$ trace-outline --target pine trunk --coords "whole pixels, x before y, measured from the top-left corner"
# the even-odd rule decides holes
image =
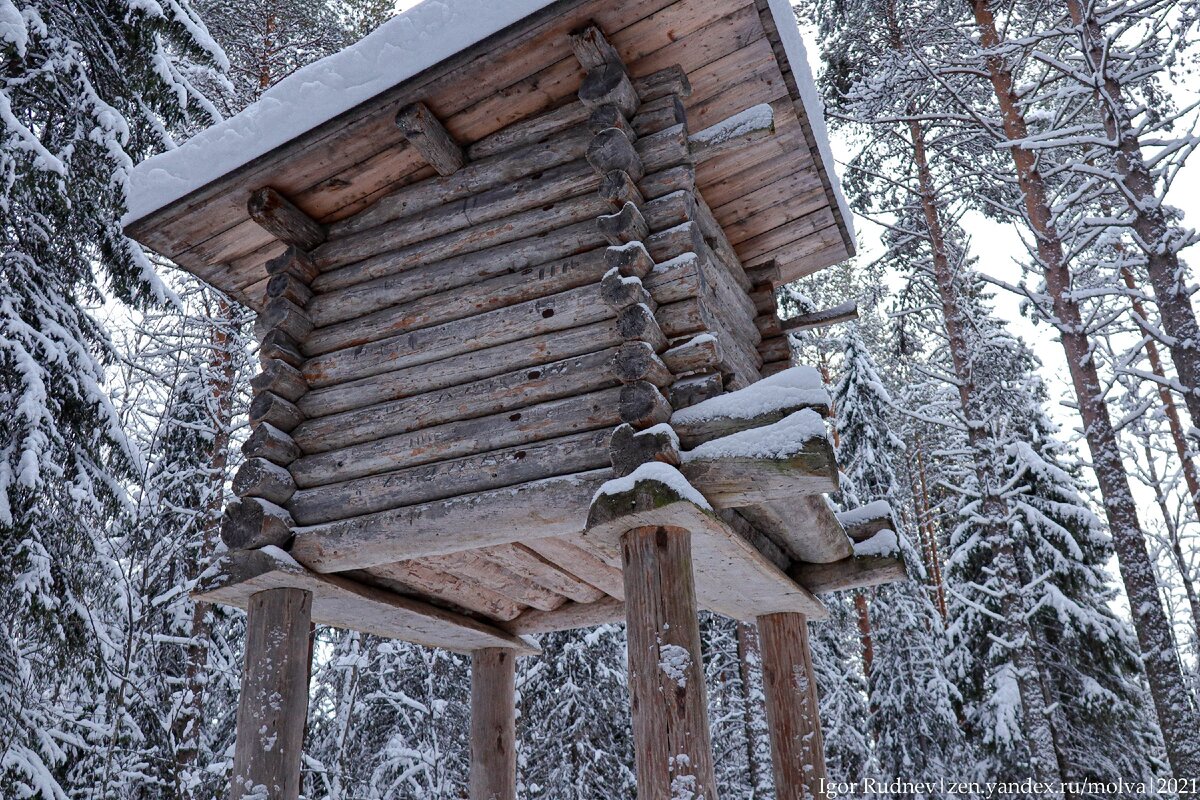
[[[1124,585],[1129,600],[1142,657],[1173,774],[1200,774],[1200,753],[1195,740],[1199,725],[1174,651],[1172,633],[1158,591],[1157,581],[1108,411],[1079,305],[1072,294],[1071,277],[1060,236],[1054,226],[1048,193],[1032,151],[1016,145],[1010,149],[1030,226],[1037,240],[1037,250],[1073,384]],[[1006,138],[1014,143],[1026,140],[1028,129],[1017,99],[1013,77],[1000,53],[1001,41],[988,0],[972,0],[972,8],[985,52],[985,66],[999,106]]]

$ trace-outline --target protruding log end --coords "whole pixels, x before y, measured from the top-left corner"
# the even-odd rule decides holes
[[[287,502],[295,492],[297,487],[288,469],[262,458],[251,458],[242,463],[232,482],[233,493],[240,497],[258,497],[281,506]]]
[[[320,273],[317,267],[309,255],[303,250],[293,245],[287,248],[284,253],[266,262],[266,270],[269,275],[288,274],[292,275],[305,285],[310,285]]]
[[[294,368],[298,368],[304,363],[305,359],[296,342],[291,336],[278,329],[267,330],[261,341],[259,355],[260,359],[264,364],[270,360],[279,360]]]
[[[689,407],[722,394],[723,390],[723,375],[715,372],[686,377],[678,380],[672,384],[669,392],[671,405],[677,410]]]
[[[655,352],[660,352],[666,348],[667,342],[666,337],[649,307],[644,305],[634,305],[622,309],[617,318],[618,331],[626,341],[642,341],[650,345]]]
[[[649,75],[634,79],[635,88],[644,103],[649,103],[655,100],[671,95],[676,95],[680,97],[689,97],[692,93],[692,87],[686,73],[680,65],[672,65]]]
[[[297,207],[281,193],[270,187],[264,187],[252,193],[247,207],[250,217],[265,230],[284,243],[296,246],[304,250],[310,250],[325,241],[327,234],[326,228]]]
[[[681,465],[681,457],[679,441],[668,426],[660,425],[638,432],[630,424],[623,424],[614,431],[609,448],[614,472],[619,478],[630,474],[643,464],[651,462],[659,462],[676,466]]]
[[[262,371],[251,379],[251,386],[256,393],[267,392],[272,392],[294,403],[307,392],[307,384],[301,373],[293,366],[278,358],[264,358],[262,362]]]
[[[599,230],[612,245],[618,246],[646,239],[649,235],[649,226],[639,209],[631,202],[626,202],[620,211],[614,214],[598,217]]]
[[[613,359],[613,369],[618,378],[625,384],[643,380],[660,387],[669,386],[674,380],[674,376],[648,343],[640,341],[631,341],[621,345]]]
[[[285,547],[291,541],[294,522],[290,514],[283,508],[268,500],[254,497],[246,497],[231,504],[226,508],[221,525],[221,539],[230,550],[251,550],[269,546]]]
[[[300,457],[301,451],[290,435],[268,423],[264,423],[256,426],[241,449],[246,458],[263,458],[276,464],[285,466]]]
[[[463,150],[429,108],[423,103],[416,103],[402,109],[397,115],[396,123],[407,140],[440,175],[447,176],[456,172],[466,164],[466,158]]]
[[[627,173],[618,170],[607,173],[602,180],[598,192],[600,196],[610,204],[617,211],[629,202],[641,208],[645,201],[635,182]]]
[[[643,304],[652,310],[658,307],[638,277],[622,277],[617,271],[609,271],[601,281],[601,297],[604,302],[611,307],[618,310],[632,305]]]
[[[605,105],[615,106],[625,117],[632,116],[637,110],[641,102],[637,92],[623,66],[618,63],[608,63],[593,68],[588,71],[578,93],[580,101],[588,108],[595,108]]]
[[[641,158],[626,134],[620,128],[607,128],[596,135],[589,146],[586,157],[595,170],[602,175],[615,170],[626,172],[635,181],[640,181],[645,174]]]
[[[671,406],[658,387],[647,381],[638,381],[623,386],[620,394],[619,409],[621,420],[640,430],[668,421],[672,412]]]
[[[641,242],[633,242],[628,245],[608,248],[605,253],[605,265],[609,270],[616,269],[619,274],[624,277],[636,277],[642,280],[652,271],[655,265],[646,248]]]
[[[254,397],[249,410],[249,421],[252,426],[258,426],[262,424],[269,424],[286,433],[296,428],[305,418],[302,412],[293,403],[282,397],[271,392],[260,392]]]

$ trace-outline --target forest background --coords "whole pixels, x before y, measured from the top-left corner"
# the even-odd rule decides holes
[[[1200,776],[1198,696],[1200,482],[1194,460],[1200,404],[1200,346],[1187,256],[1200,203],[1187,161],[1197,143],[1194,0],[802,0],[796,10],[811,47],[860,238],[860,257],[781,291],[779,302],[793,314],[858,300],[859,322],[794,336],[796,362],[820,368],[832,390],[844,506],[886,498],[900,517],[910,582],[826,599],[834,619],[811,630],[830,768],[839,780],[1145,780]],[[221,798],[228,780],[245,619],[239,612],[191,603],[187,590],[219,553],[218,523],[246,431],[252,315],[121,236],[125,176],[134,163],[239,110],[298,67],[353,43],[400,9],[387,0],[0,0],[0,749],[0,798]],[[303,795],[324,800],[465,797],[468,670],[461,657],[338,630],[316,629]],[[523,660],[519,671],[521,796],[596,800],[634,796],[622,628],[542,636],[543,657]],[[754,628],[706,614],[705,663],[721,792],[726,799],[773,797]]]

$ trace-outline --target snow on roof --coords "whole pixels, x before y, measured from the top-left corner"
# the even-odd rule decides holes
[[[427,0],[394,17],[355,44],[303,68],[277,83],[243,111],[202,131],[178,147],[144,160],[131,171],[126,188],[128,209],[122,220],[123,227],[147,216],[349,110],[369,100],[551,4],[554,0]],[[788,0],[768,1],[797,85],[845,224],[853,239],[852,218],[838,183],[824,121],[824,109],[815,87],[800,33]]]

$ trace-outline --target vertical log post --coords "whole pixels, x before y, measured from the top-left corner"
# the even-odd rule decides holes
[[[806,800],[824,796],[822,783],[827,779],[823,738],[820,726],[816,685],[810,654],[806,616],[796,613],[774,613],[758,618],[768,724],[770,734],[777,800]]]
[[[248,608],[246,654],[236,720],[237,730],[230,799],[268,798],[272,800],[295,800],[299,796],[301,757],[308,701],[309,657],[308,635],[311,622],[312,595],[309,591],[287,588],[266,590],[252,595]]]
[[[515,670],[516,654],[511,650],[500,648],[488,648],[472,652],[470,741],[471,759],[469,782],[469,800],[516,800],[515,684]]]
[[[645,527],[629,530],[621,540],[626,603],[629,673],[639,800],[716,800],[717,794],[713,767],[689,533],[679,528]]]

